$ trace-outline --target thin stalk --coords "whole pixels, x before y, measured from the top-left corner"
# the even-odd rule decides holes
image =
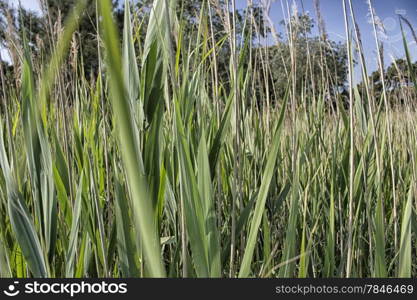
[[[395,186],[395,176],[393,156],[392,143],[392,130],[391,119],[392,119],[390,106],[389,107],[385,81],[385,72],[383,66],[383,62],[381,56],[382,52],[380,47],[379,42],[376,26],[375,16],[373,6],[371,0],[368,1],[370,11],[373,28],[374,36],[378,55],[377,56],[379,72],[381,77],[383,99],[385,108],[387,113],[387,117],[386,128],[388,136],[388,144],[390,160],[391,176],[392,191],[393,201],[393,213],[394,235],[394,249],[396,254],[398,251],[398,229],[397,206],[397,200]]]
[[[347,278],[351,277],[352,259],[352,250],[353,220],[354,209],[353,206],[353,193],[354,175],[355,169],[354,162],[354,124],[353,101],[353,88],[352,90],[353,80],[352,60],[351,51],[351,42],[349,30],[349,24],[347,16],[346,0],[343,0],[344,21],[345,25],[345,31],[347,40],[348,66],[349,102],[350,145],[349,166],[349,201],[348,224],[348,236],[346,272],[346,276]]]

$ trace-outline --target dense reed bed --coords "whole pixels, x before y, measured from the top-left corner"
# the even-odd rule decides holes
[[[24,39],[19,54],[17,85],[2,85],[0,131],[0,276],[5,277],[355,277],[415,277],[417,273],[416,211],[417,207],[417,168],[416,85],[403,85],[397,92],[403,100],[401,105],[392,105],[393,92],[384,85],[378,94],[370,80],[351,1],[340,1],[345,18],[348,79],[346,98],[333,90],[334,71],[321,56],[309,56],[304,81],[297,81],[298,62],[296,37],[299,30],[288,9],[286,38],[290,52],[284,91],[280,97],[269,75],[271,71],[267,47],[254,46],[252,39],[260,34],[251,11],[250,1],[242,25],[244,34],[238,39],[234,1],[227,5],[229,13],[219,10],[215,1],[204,1],[193,34],[187,37],[177,7],[182,1],[154,0],[144,34],[136,13],[126,0],[123,33],[118,31],[113,19],[110,0],[96,2],[97,15],[97,44],[99,71],[95,78],[86,79],[74,34],[87,1],[79,1],[56,38],[51,57],[46,62],[36,60]],[[398,75],[416,80],[404,33],[405,69],[398,68]],[[217,14],[224,20],[223,36],[214,36],[211,16]],[[218,65],[223,47],[228,47],[226,78],[220,75]],[[355,85],[354,56],[362,75],[362,86]],[[322,68],[318,75],[308,68],[315,62]],[[383,60],[379,56],[379,77],[384,78]],[[374,19],[375,43],[379,47],[377,23]]]

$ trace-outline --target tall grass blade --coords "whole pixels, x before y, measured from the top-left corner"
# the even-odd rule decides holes
[[[408,195],[403,212],[403,215],[401,223],[400,247],[399,250],[399,260],[398,277],[411,278],[412,260],[411,244],[412,240],[411,230],[412,218],[412,210],[413,188],[413,184],[411,184]]]
[[[20,193],[10,165],[8,159],[5,149],[3,138],[3,130],[1,125],[0,128],[0,163],[4,177],[6,181],[8,203],[8,212],[12,228],[30,270],[35,277],[46,277],[48,276],[46,264],[41,245],[32,220],[21,193]]]
[[[276,125],[271,147],[262,177],[261,184],[259,191],[250,227],[250,230],[244,254],[239,273],[239,277],[247,277],[250,275],[250,271],[254,250],[256,245],[258,232],[262,218],[265,205],[275,166],[280,144],[283,121],[285,114],[287,101],[287,97],[282,105],[279,118]]]
[[[131,111],[128,97],[126,92],[121,69],[121,59],[115,25],[111,15],[111,6],[110,1],[105,0],[99,2],[99,7],[102,18],[102,30],[104,43],[106,50],[107,65],[109,69],[109,79],[112,105],[116,123],[119,145],[126,172],[127,180],[132,198],[133,210],[135,221],[142,243],[146,260],[146,264],[150,276],[155,277],[165,277],[165,269],[162,263],[160,246],[155,223],[153,219],[154,215],[145,176],[141,170],[142,161],[140,151],[138,147],[137,139],[134,121]]]

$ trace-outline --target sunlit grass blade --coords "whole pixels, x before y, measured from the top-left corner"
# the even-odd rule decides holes
[[[205,139],[205,131],[203,130],[202,132],[198,149],[197,160],[197,177],[199,193],[203,210],[203,217],[205,221],[205,232],[208,243],[208,257],[210,277],[221,277],[220,247],[220,237],[217,226],[217,220],[215,212],[215,206],[212,191],[212,187],[209,162],[208,157],[207,147]]]
[[[202,277],[209,277],[210,273],[208,250],[208,244],[206,232],[206,222],[204,218],[203,205],[201,201],[198,189],[197,182],[193,168],[186,135],[181,117],[180,106],[176,101],[175,112],[176,120],[176,137],[181,176],[181,196],[184,200],[184,208],[185,220],[187,231],[190,241],[190,245],[192,252],[192,256],[197,276]]]
[[[413,188],[414,184],[411,184],[408,195],[405,205],[403,209],[403,214],[401,222],[400,249],[399,247],[399,260],[398,277],[403,277],[410,278],[412,273],[412,254],[411,247],[412,237],[411,233],[412,221],[412,210]]]
[[[276,161],[278,154],[281,137],[282,127],[286,109],[287,97],[282,105],[279,118],[276,125],[271,147],[262,177],[261,184],[250,227],[250,230],[244,254],[239,273],[239,277],[247,277],[250,275],[250,271],[253,255],[257,240],[258,231],[262,218],[263,212],[265,208],[265,204],[273,174],[275,169]]]
[[[75,200],[74,207],[72,214],[72,221],[71,228],[66,256],[66,268],[65,273],[66,277],[74,277],[74,270],[76,258],[76,255],[78,247],[77,242],[78,244],[78,235],[80,226],[81,210],[82,206],[83,186],[83,182],[84,178],[83,174],[81,174],[78,185],[77,192]]]
[[[18,189],[16,181],[6,153],[3,138],[3,130],[1,125],[0,128],[0,162],[2,169],[3,175],[6,181],[8,204],[8,212],[11,224],[17,240],[30,270],[35,277],[47,277],[48,275],[45,259],[39,239],[29,212],[22,196]]]

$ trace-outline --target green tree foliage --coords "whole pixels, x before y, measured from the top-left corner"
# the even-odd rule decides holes
[[[299,14],[297,18],[291,17],[291,30],[287,30],[292,33],[293,49],[295,49],[296,65],[297,90],[298,94],[306,87],[308,91],[312,92],[328,82],[332,88],[327,92],[332,95],[343,91],[347,77],[347,58],[346,45],[340,42],[336,42],[331,40],[326,37],[322,38],[313,35],[314,21],[308,14]],[[286,39],[281,39],[278,44],[269,48],[272,73],[271,78],[278,92],[277,99],[283,98],[289,77],[288,70],[291,70],[291,49],[289,41],[290,37]],[[286,24],[283,20],[280,25],[290,26],[290,23]]]
[[[406,59],[397,59],[390,64],[386,69],[384,74],[385,84],[386,90],[389,92],[391,105],[395,105],[404,104],[404,90],[411,90],[413,85],[413,76],[410,72],[417,74],[417,62],[412,65],[412,71],[408,66]],[[380,103],[382,95],[383,87],[379,71],[374,71],[369,77],[369,81],[375,93],[377,103]],[[358,86],[360,93],[363,94],[365,93],[365,87],[362,81]]]
[[[23,27],[25,30],[31,51],[36,56],[45,56],[46,60],[54,46],[54,42],[62,32],[65,20],[76,4],[77,0],[48,0],[40,1],[41,5],[41,12],[37,12],[20,7],[11,7],[6,0],[0,0],[0,46],[7,47],[11,46],[6,41],[6,36],[5,32],[11,28],[6,24],[11,21],[13,26],[16,30],[16,39],[21,40]],[[89,76],[97,73],[98,68],[97,31],[96,5],[95,1],[89,1],[89,3],[84,11],[84,16],[80,18],[80,25],[76,34],[76,42],[79,47],[85,75]],[[122,28],[123,14],[122,6],[114,5],[119,1],[115,0],[113,4],[114,9],[113,13],[119,30]]]

